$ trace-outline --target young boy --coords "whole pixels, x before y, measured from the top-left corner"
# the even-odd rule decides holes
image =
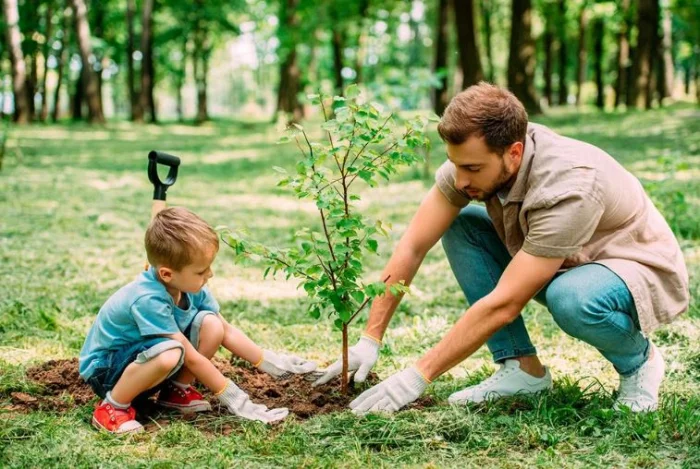
[[[157,391],[160,384],[171,378],[162,388],[158,401],[161,405],[187,412],[209,410],[210,406],[191,385],[195,378],[212,391],[230,412],[243,418],[269,423],[285,418],[289,412],[286,408],[272,409],[251,402],[247,394],[220,373],[210,361],[220,344],[273,376],[283,377],[293,373],[309,373],[316,368],[315,363],[261,349],[243,333],[226,322],[219,313],[219,305],[205,286],[212,275],[211,265],[218,251],[218,237],[211,227],[199,217],[184,208],[169,208],[157,213],[146,231],[145,244],[150,268],[110,297],[101,309],[89,332],[80,354],[80,375],[102,399],[94,411],[92,423],[97,428],[116,433],[143,431],[142,425],[135,420],[135,411],[130,402],[139,396],[147,396]]]

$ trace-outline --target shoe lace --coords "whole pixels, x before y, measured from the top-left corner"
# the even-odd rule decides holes
[[[511,373],[512,369],[506,368],[504,364],[499,364],[500,368],[492,375],[488,378],[483,381],[476,386],[477,389],[483,389],[492,385],[498,382]]]

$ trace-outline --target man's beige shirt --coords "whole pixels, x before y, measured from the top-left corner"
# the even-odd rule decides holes
[[[504,203],[495,196],[486,201],[486,208],[499,236],[512,257],[521,249],[536,257],[565,257],[564,270],[588,263],[596,263],[606,266],[623,280],[633,296],[642,330],[649,332],[687,310],[689,302],[688,274],[680,247],[667,223],[646,194],[639,181],[608,154],[595,146],[559,135],[546,127],[530,123],[528,128],[521,167]],[[456,167],[449,160],[436,172],[436,185],[452,204],[462,207],[469,203],[470,198],[455,187]]]

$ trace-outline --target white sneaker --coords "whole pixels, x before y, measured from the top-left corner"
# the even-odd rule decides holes
[[[545,374],[542,378],[535,377],[521,370],[519,361],[514,359],[507,359],[493,375],[477,385],[471,386],[452,394],[448,399],[449,404],[456,404],[477,403],[517,394],[532,394],[553,388],[550,370],[545,366]]]
[[[620,385],[617,399],[614,404],[614,408],[619,411],[621,407],[627,407],[633,412],[653,411],[657,409],[658,405],[658,401],[659,389],[665,373],[665,362],[659,350],[654,344],[650,342],[652,357],[633,375],[626,377],[620,376]]]

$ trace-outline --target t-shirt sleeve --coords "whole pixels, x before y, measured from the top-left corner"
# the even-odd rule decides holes
[[[469,204],[471,199],[466,195],[458,191],[455,186],[456,176],[456,168],[452,162],[448,160],[440,166],[435,175],[435,181],[438,188],[450,203],[461,208]]]
[[[143,296],[135,301],[131,307],[131,313],[142,336],[163,335],[174,334],[180,332],[174,317],[171,303],[165,299],[154,296]]]
[[[598,225],[603,214],[604,208],[597,199],[584,192],[572,191],[560,197],[550,205],[535,210],[531,210],[527,212],[528,232],[522,248],[526,252],[534,256],[552,258],[562,257],[566,258],[578,252],[592,237]]]
[[[220,306],[209,289],[205,286],[198,294],[198,298],[197,299],[199,304],[194,305],[200,311],[211,311],[217,313],[220,311]]]

